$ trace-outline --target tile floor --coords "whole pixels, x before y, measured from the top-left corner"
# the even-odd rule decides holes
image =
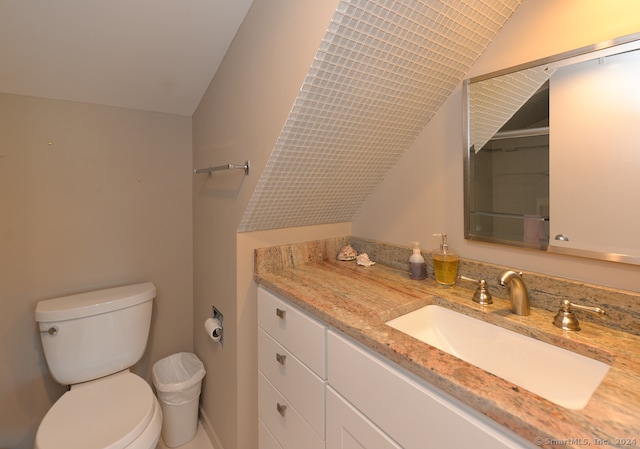
[[[214,449],[208,438],[200,422],[199,421],[196,435],[195,438],[184,445],[174,449]],[[168,449],[167,447],[161,439],[156,449]]]

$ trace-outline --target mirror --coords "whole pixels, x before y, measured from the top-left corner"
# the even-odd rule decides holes
[[[640,33],[464,81],[463,88],[465,100],[464,128],[465,238],[469,239],[538,249],[546,251],[640,265],[640,203],[638,199],[640,188],[640,82]]]

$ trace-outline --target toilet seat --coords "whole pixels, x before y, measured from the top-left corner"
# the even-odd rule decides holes
[[[35,445],[36,449],[125,449],[142,434],[159,412],[159,406],[149,385],[137,375],[125,371],[110,376],[74,386],[55,403],[44,418],[38,429]]]

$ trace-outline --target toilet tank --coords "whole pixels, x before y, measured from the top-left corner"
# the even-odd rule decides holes
[[[152,301],[156,294],[156,289],[153,283],[149,282],[89,292],[41,301],[36,305],[35,318],[38,323],[44,354],[52,376],[59,384],[70,385],[95,379],[129,368],[141,358],[145,350],[149,333],[152,311]]]

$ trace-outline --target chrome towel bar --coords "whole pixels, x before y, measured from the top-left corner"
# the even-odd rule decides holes
[[[250,165],[250,161],[247,159],[243,165],[232,164],[228,164],[214,167],[203,168],[194,170],[194,174],[208,173],[208,176],[211,177],[214,171],[243,169],[246,175],[250,174],[249,173]]]

